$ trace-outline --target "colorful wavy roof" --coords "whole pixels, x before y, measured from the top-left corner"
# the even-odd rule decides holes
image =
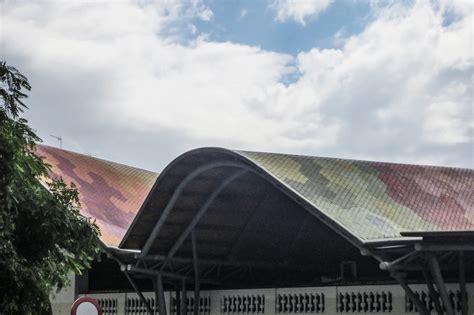
[[[165,178],[178,160],[188,159],[188,165],[207,163],[228,159],[256,167],[281,184],[296,197],[303,199],[311,205],[311,210],[323,215],[362,242],[376,240],[401,238],[400,232],[461,231],[474,231],[474,170],[467,169],[361,161],[257,152],[233,151],[216,148],[204,148],[191,151],[180,156],[165,169],[160,178]],[[38,152],[52,167],[52,176],[60,176],[68,183],[72,182],[78,187],[83,216],[95,218],[101,232],[101,239],[110,246],[117,246],[128,230],[157,179],[158,174],[124,165],[43,145],[37,145]],[[193,171],[191,166],[186,172]]]
[[[374,240],[392,238],[401,238],[400,233],[410,231],[474,231],[474,170],[467,169],[374,162],[254,152],[236,152],[265,170],[312,204],[317,209],[361,240]]]
[[[51,176],[60,177],[68,184],[72,182],[77,186],[82,207],[81,212],[85,217],[92,217],[100,228],[101,240],[110,246],[117,246],[140,208],[156,179],[158,174],[140,169],[56,148],[44,145],[37,145],[37,153],[44,158],[45,162],[51,165]]]
[[[402,236],[401,232],[462,231],[474,231],[474,170],[468,169],[376,162],[256,152],[234,151],[218,148],[202,148],[185,153],[170,163],[160,176],[151,192],[148,200],[149,204],[145,204],[123,240],[122,245],[140,247],[146,238],[148,232],[158,219],[171,196],[163,193],[176,191],[178,184],[196,171],[204,169],[203,178],[222,182],[240,168],[245,169],[271,183],[342,235],[346,236],[358,244],[385,241],[399,242],[408,239]],[[195,200],[200,200],[212,193],[212,189],[205,180],[197,178],[188,184]],[[178,208],[176,216],[194,212],[195,204],[185,200],[188,196],[184,193],[182,204]],[[244,183],[239,183],[248,191],[258,191],[259,182],[255,179],[249,179]],[[233,209],[233,202],[230,197],[218,204],[222,208],[235,210],[234,217],[239,214],[240,209]],[[222,224],[233,224],[222,219]]]

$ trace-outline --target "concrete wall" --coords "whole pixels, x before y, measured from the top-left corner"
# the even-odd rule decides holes
[[[51,293],[50,297],[52,304],[53,315],[70,315],[70,310],[72,305],[74,301],[75,293],[75,274],[70,274],[69,278],[71,282],[70,285],[64,288],[60,291]]]
[[[287,315],[306,314],[368,314],[416,314],[413,306],[407,299],[402,289],[397,285],[382,285],[378,286],[340,286],[324,287],[236,290],[203,291],[201,295],[201,315],[218,315],[283,314]],[[103,307],[104,315],[147,315],[145,308],[135,293],[109,293],[107,294],[90,294],[89,296],[97,298]],[[66,311],[64,302],[71,302],[71,290],[67,290],[61,299],[54,300],[64,303],[55,307],[55,315],[69,315],[69,307]],[[453,284],[447,285],[456,309],[460,310],[459,300],[457,294],[460,286]],[[474,283],[469,283],[468,290],[469,314],[474,315]],[[166,292],[166,301],[169,315],[175,315],[174,293]],[[413,290],[426,297],[425,302],[429,304],[426,287],[422,285],[412,285]],[[188,291],[188,315],[192,314],[193,293]],[[154,292],[144,292],[147,298],[154,307]]]

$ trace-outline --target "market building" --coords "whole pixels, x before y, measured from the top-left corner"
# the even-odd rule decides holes
[[[79,190],[83,215],[94,218],[101,230],[105,253],[86,274],[74,277],[74,285],[55,299],[56,314],[66,314],[75,297],[82,295],[97,297],[106,314],[285,314],[430,314],[474,314],[474,170],[465,169],[363,161],[229,150],[218,148],[202,148],[185,153],[174,160],[159,174],[51,147],[40,145],[38,151],[52,167],[52,176],[61,176],[67,182],[74,182]]]

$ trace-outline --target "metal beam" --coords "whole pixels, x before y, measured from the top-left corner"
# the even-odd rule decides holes
[[[364,241],[364,245],[365,247],[369,247],[373,249],[382,248],[387,246],[402,245],[414,244],[416,242],[422,241],[422,237],[406,237],[402,238],[390,238],[375,240],[366,240]]]
[[[110,246],[103,250],[107,253],[110,253],[118,255],[132,255],[134,256],[140,254],[141,250],[126,249]]]
[[[311,265],[301,266],[296,266],[286,263],[258,262],[260,261],[233,261],[229,260],[209,259],[200,259],[199,262],[200,265],[226,266],[245,267],[249,267],[267,269],[296,269],[298,270],[315,268]],[[146,261],[158,262],[162,262],[166,260],[168,256],[160,255],[152,255],[142,258]],[[178,257],[173,257],[168,261],[183,264],[193,264],[193,258]]]
[[[133,273],[141,274],[145,275],[152,276],[152,277],[160,275],[163,277],[171,279],[180,280],[188,280],[192,279],[184,275],[169,272],[152,270],[133,266],[133,265],[128,264],[130,265],[125,265],[121,267],[123,271],[127,271]],[[204,283],[212,285],[221,285],[221,283],[220,282],[209,279],[201,279],[201,282]]]
[[[377,247],[371,248],[371,251],[374,252],[396,252],[401,251],[406,252],[413,249],[413,244],[400,244],[398,245],[392,245]]]
[[[430,313],[422,302],[421,302],[419,298],[413,291],[406,283],[401,275],[396,274],[392,274],[392,277],[397,280],[408,296],[410,300],[414,303],[420,314],[421,315],[430,315]]]
[[[194,285],[194,315],[199,315],[200,293],[200,282],[198,261],[197,248],[195,235],[194,231],[191,232],[192,246],[193,255],[194,273],[195,280]]]
[[[369,256],[374,258],[379,262],[379,266],[380,268],[380,264],[385,263],[387,262],[389,257],[383,253],[377,253],[371,249],[366,247],[358,247],[361,255],[364,256]]]
[[[465,260],[464,253],[463,251],[459,251],[458,255],[459,263],[459,279],[461,297],[462,309],[461,315],[468,315],[468,309],[467,292],[466,287],[465,266]]]
[[[134,290],[139,297],[139,298],[141,301],[145,306],[149,315],[154,315],[154,313],[148,302],[141,292],[136,284],[128,273],[129,272],[124,271],[124,273],[127,279],[132,286]]]
[[[442,276],[437,258],[434,254],[429,254],[427,257],[429,266],[433,277],[437,287],[438,291],[440,294],[447,315],[454,315],[454,311],[449,299],[448,293]]]
[[[142,274],[150,276],[157,276],[159,275],[164,276],[171,279],[182,280],[180,279],[186,278],[186,276],[168,272],[165,272],[153,270],[142,268],[136,267],[130,264],[127,265],[123,267],[128,271],[128,272]]]
[[[390,262],[386,261],[382,262],[379,264],[379,268],[382,270],[392,270],[396,268],[394,267],[398,267],[397,265],[403,262],[404,263],[408,262],[415,258],[415,257],[417,253],[416,251],[412,251],[412,252],[406,254]]]
[[[474,245],[470,244],[461,244],[457,243],[445,244],[432,244],[420,243],[416,243],[415,246],[415,250],[420,251],[428,251],[432,252],[437,251],[474,251]]]
[[[194,228],[213,202],[216,199],[223,189],[225,189],[229,184],[242,175],[248,171],[245,169],[243,170],[239,170],[223,181],[212,193],[203,205],[199,210],[171,248],[163,265],[161,269],[163,269],[167,262],[172,258],[183,243],[189,235],[194,229]]]
[[[141,252],[140,257],[143,257],[147,255],[156,238],[158,235],[168,216],[187,184],[201,174],[212,169],[222,167],[232,167],[242,169],[246,169],[252,171],[251,169],[243,164],[239,163],[231,162],[216,162],[214,163],[207,164],[196,169],[183,179],[174,192],[163,211],[158,221],[155,225],[153,229],[143,247]],[[137,264],[138,265],[140,261],[138,261]]]

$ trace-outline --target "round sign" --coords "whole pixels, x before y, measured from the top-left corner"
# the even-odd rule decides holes
[[[73,304],[71,308],[71,315],[102,315],[102,311],[100,306],[98,302],[94,299],[89,297],[79,297]]]

